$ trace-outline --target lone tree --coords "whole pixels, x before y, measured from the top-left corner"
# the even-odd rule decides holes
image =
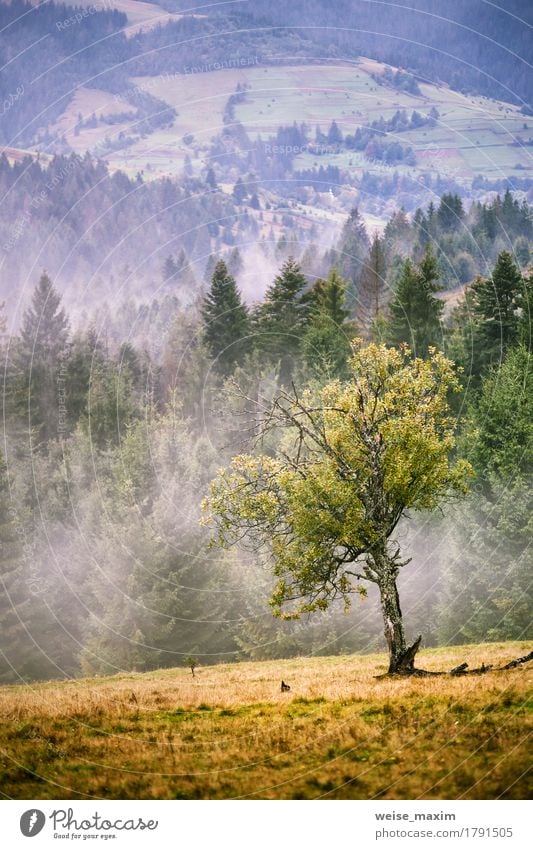
[[[455,493],[465,493],[471,468],[466,461],[449,459],[455,443],[447,396],[460,388],[452,363],[433,348],[427,360],[413,359],[407,346],[396,349],[374,344],[364,347],[354,342],[348,381],[334,380],[313,394],[312,390],[280,392],[261,424],[255,454],[234,457],[230,469],[218,472],[203,506],[209,516],[203,521],[216,525],[216,542],[225,547],[248,536],[254,544],[267,545],[271,553],[273,571],[278,580],[271,601],[274,614],[283,618],[297,618],[301,613],[327,609],[331,601],[340,595],[348,607],[353,592],[365,596],[367,582],[376,584],[380,593],[385,635],[389,651],[389,672],[414,672],[414,658],[421,638],[407,646],[397,586],[399,570],[409,562],[400,558],[400,546],[391,538],[400,520],[411,510],[430,510]],[[277,449],[266,454],[260,449],[263,444],[273,445],[273,432],[277,432]]]

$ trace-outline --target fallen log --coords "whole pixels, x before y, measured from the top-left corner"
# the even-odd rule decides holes
[[[533,650],[529,654],[516,659],[510,662],[501,668],[503,670],[512,669],[518,666],[533,660]]]
[[[495,667],[482,663],[480,667],[472,669],[468,669],[469,664],[465,662],[455,667],[449,671],[433,671],[421,669],[414,667],[414,657],[420,645],[421,637],[419,637],[411,647],[404,653],[395,672],[389,672],[376,676],[377,679],[389,677],[402,676],[423,677],[442,676],[449,675],[453,676],[476,675],[484,674],[492,671],[496,672],[510,670],[529,662],[533,659],[533,650],[528,654],[513,660],[500,667]]]

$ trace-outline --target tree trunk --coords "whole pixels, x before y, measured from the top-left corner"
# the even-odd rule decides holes
[[[396,576],[392,571],[388,576],[384,576],[379,584],[381,599],[381,606],[384,623],[384,631],[389,651],[389,673],[399,672],[406,650],[405,636],[398,592],[396,585]]]

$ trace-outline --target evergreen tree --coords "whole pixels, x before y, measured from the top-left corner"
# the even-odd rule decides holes
[[[372,328],[378,320],[384,309],[387,288],[386,273],[386,260],[383,240],[375,233],[362,273],[359,291],[360,309],[364,322],[368,328]]]
[[[166,283],[174,282],[175,277],[177,273],[177,269],[176,264],[171,254],[165,260],[163,268],[163,281]]]
[[[89,437],[94,447],[100,449],[106,449],[120,442],[129,427],[141,414],[142,393],[137,389],[140,378],[140,369],[136,354],[130,345],[126,344],[122,347],[117,364],[100,351],[96,351],[92,359],[87,399],[86,412],[81,418],[82,428]]]
[[[22,553],[22,546],[16,531],[16,527],[12,511],[7,471],[3,456],[0,455],[0,624],[3,649],[0,653],[0,680],[16,680],[16,674],[20,667],[20,652],[24,643],[24,630],[20,620],[20,607],[25,603],[27,596],[24,584]]]
[[[87,404],[93,361],[103,356],[103,348],[92,326],[86,333],[78,332],[73,338],[70,346],[67,367],[68,420],[72,430],[83,415],[87,415]]]
[[[451,642],[524,639],[531,628],[531,538],[533,531],[533,365],[530,353],[524,346],[510,350],[501,368],[490,372],[483,380],[478,401],[471,409],[462,439],[462,446],[477,473],[478,489],[468,508],[455,517],[457,555],[451,558],[446,570],[440,637]]]
[[[532,483],[533,469],[533,362],[529,352],[525,346],[519,346],[510,350],[501,367],[488,373],[483,379],[480,397],[470,413],[470,423],[463,438],[469,458],[485,486],[485,492],[490,493],[491,482],[495,480],[508,481],[520,475]]]
[[[243,357],[247,348],[247,337],[249,333],[249,322],[247,308],[243,302],[234,278],[229,274],[226,264],[221,259],[215,267],[211,281],[211,286],[204,299],[202,307],[202,316],[204,328],[204,338],[210,354],[215,362],[215,368],[220,375],[228,376]]]
[[[533,272],[530,272],[525,278],[523,284],[522,296],[520,300],[520,314],[518,328],[518,335],[519,341],[529,352],[533,352]]]
[[[389,321],[386,333],[389,344],[407,343],[417,356],[427,356],[428,346],[438,346],[442,334],[441,319],[444,303],[435,297],[440,288],[437,283],[438,271],[436,260],[428,245],[423,261],[419,265],[415,265],[409,259],[404,262],[395,293],[389,305]]]
[[[236,581],[228,581],[228,574],[219,559],[205,558],[205,538],[199,526],[198,492],[205,491],[209,477],[219,462],[217,454],[208,440],[189,431],[175,404],[171,402],[165,415],[155,418],[147,434],[144,423],[139,422],[128,431],[114,466],[107,495],[110,524],[100,530],[95,541],[94,559],[106,563],[106,570],[93,570],[90,579],[93,617],[87,622],[82,659],[83,670],[109,672],[117,668],[142,670],[183,664],[187,655],[215,657],[218,651],[222,655],[236,648],[231,636],[231,627],[224,620],[237,618],[237,612],[232,612],[233,598],[238,597]]]
[[[508,348],[517,342],[519,326],[519,309],[524,288],[522,277],[509,252],[503,250],[499,255],[490,279],[480,279],[473,284],[472,289],[474,296],[474,308],[476,319],[476,336],[475,340],[476,360],[476,369],[478,373],[502,361]]]
[[[68,323],[66,315],[61,306],[61,299],[47,274],[43,273],[34,291],[30,307],[25,311],[16,356],[18,390],[17,395],[17,406],[34,440],[34,447],[45,447],[48,440],[56,436],[61,429],[63,399],[65,360],[68,342]]]
[[[337,146],[342,143],[343,139],[342,133],[337,124],[335,120],[333,120],[329,128],[327,138],[328,145]]]
[[[441,228],[446,231],[458,229],[464,217],[464,208],[460,197],[455,194],[448,193],[443,195],[436,214],[438,223]]]
[[[352,290],[356,292],[362,269],[370,246],[364,223],[358,209],[353,208],[343,228],[337,249],[339,256],[337,264],[342,275],[352,286]]]
[[[236,202],[240,204],[243,202],[247,195],[247,190],[241,178],[239,177],[233,188],[233,196]]]
[[[215,174],[213,168],[209,168],[206,175],[206,183],[214,192],[218,187]]]
[[[302,340],[302,353],[307,367],[313,376],[325,379],[345,376],[348,372],[348,358],[350,354],[350,340],[355,334],[353,323],[347,322],[349,311],[345,308],[346,292],[346,285],[334,267],[326,280],[318,280],[310,293],[310,319]]]
[[[284,383],[290,380],[298,357],[301,335],[306,325],[309,314],[309,299],[303,294],[308,282],[298,263],[290,257],[284,264],[280,272],[266,293],[264,301],[259,307],[254,317],[257,336],[257,345],[273,364],[279,364],[279,379]]]

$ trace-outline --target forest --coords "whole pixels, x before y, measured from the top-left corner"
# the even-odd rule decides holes
[[[254,659],[363,652],[381,648],[383,639],[374,586],[345,611],[341,601],[306,611],[294,621],[272,617],[267,601],[275,590],[267,552],[238,545],[225,550],[210,547],[211,530],[201,520],[201,503],[220,467],[254,446],[248,438],[259,415],[279,393],[320,391],[349,379],[349,359],[355,348],[402,352],[418,369],[429,368],[436,349],[455,363],[457,388],[448,399],[457,430],[452,456],[468,462],[472,476],[467,497],[433,513],[415,510],[397,529],[402,548],[413,560],[398,580],[409,632],[423,633],[426,646],[527,638],[529,625],[533,391],[531,349],[531,210],[509,193],[465,210],[459,196],[447,195],[410,217],[399,211],[380,234],[369,235],[357,208],[351,212],[331,249],[310,245],[303,251],[288,238],[264,246],[264,262],[274,269],[264,295],[253,300],[242,293],[243,260],[235,244],[191,268],[186,254],[169,253],[159,265],[160,295],[126,299],[107,282],[92,309],[70,314],[51,273],[38,274],[18,327],[2,337],[4,369],[0,536],[4,566],[0,620],[4,638],[0,677],[9,682]],[[98,165],[88,159],[78,166],[98,187]],[[117,175],[104,183],[121,194],[125,178]],[[279,435],[271,434],[267,452],[283,450]],[[15,169],[3,162],[1,179],[14,179]],[[34,179],[45,179],[39,165],[34,165]],[[153,184],[147,194],[171,189]],[[63,201],[76,210],[74,193]]]
[[[282,198],[283,156],[274,163],[261,163],[266,141],[253,144],[249,153],[262,176],[237,178],[230,192],[221,191],[212,165],[199,176],[184,176],[180,182],[166,178],[149,181],[139,174],[133,178],[120,171],[111,171],[104,161],[91,156],[59,155],[45,162],[25,157],[21,162],[10,162],[4,153],[0,157],[0,189],[3,199],[0,209],[0,295],[9,305],[23,284],[45,267],[80,319],[80,313],[106,310],[107,301],[175,297],[185,304],[195,299],[199,285],[212,274],[214,258],[220,251],[233,252],[232,274],[253,278],[259,256],[263,266],[273,271],[290,255],[299,260],[309,277],[325,276],[332,265],[339,264],[348,285],[348,299],[353,297],[363,263],[368,263],[371,242],[360,214],[340,235],[300,221],[290,203]],[[520,267],[528,267],[533,227],[530,205],[509,190],[470,204],[458,194],[444,188],[440,199],[408,214],[401,208],[388,221],[374,252],[383,277],[393,286],[399,260],[409,256],[419,260],[428,241],[432,243],[439,268],[440,285],[449,290],[473,281],[478,274],[488,275],[501,250],[512,250]],[[301,128],[289,127],[279,129],[276,144],[301,145]],[[408,190],[409,177],[383,177],[391,196]],[[319,191],[330,191],[327,169],[297,182],[319,182]],[[257,192],[258,182],[264,187],[276,173],[276,196]],[[366,193],[376,191],[370,174],[361,181]]]

